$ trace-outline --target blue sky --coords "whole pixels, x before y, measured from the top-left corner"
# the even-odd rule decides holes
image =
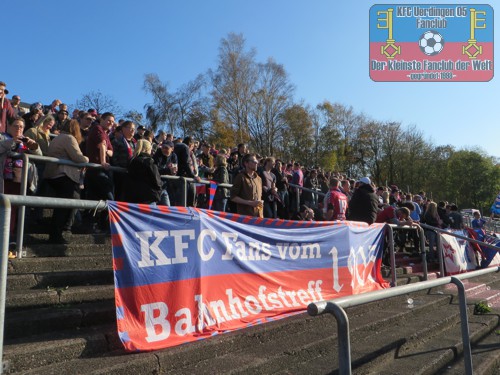
[[[451,144],[458,148],[479,146],[491,156],[500,156],[496,134],[500,117],[500,106],[496,99],[500,90],[497,77],[489,82],[467,83],[450,82],[404,83],[374,82],[370,80],[368,68],[369,10],[372,5],[389,2],[317,0],[210,0],[157,1],[149,0],[88,0],[84,1],[27,0],[4,2],[1,17],[5,26],[2,53],[0,80],[6,82],[11,94],[20,94],[23,101],[49,103],[56,97],[71,105],[85,93],[96,89],[113,98],[126,110],[140,110],[150,100],[141,89],[145,73],[155,73],[174,90],[199,74],[215,68],[220,40],[232,32],[244,34],[248,47],[256,47],[258,61],[265,61],[269,56],[284,65],[296,87],[295,98],[313,106],[325,100],[352,106],[354,110],[378,121],[400,121],[404,126],[414,125],[436,145]],[[397,4],[420,4],[413,1],[398,1]],[[435,4],[456,4],[460,2],[440,1]],[[466,4],[484,4],[484,1],[470,1]],[[489,1],[494,10],[498,1]]]

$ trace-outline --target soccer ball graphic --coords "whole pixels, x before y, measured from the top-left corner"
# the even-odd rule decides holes
[[[427,31],[420,37],[419,42],[419,47],[423,53],[429,56],[433,56],[439,54],[443,50],[444,46],[444,39],[438,32],[430,30],[432,31]]]

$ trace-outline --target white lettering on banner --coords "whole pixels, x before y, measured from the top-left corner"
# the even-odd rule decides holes
[[[288,252],[289,257],[294,260],[299,258],[299,254],[301,259],[321,259],[320,245],[317,243],[308,243],[304,244],[292,243],[276,243],[281,260],[285,260]]]
[[[368,258],[366,255],[363,247],[361,245],[357,251],[351,246],[348,262],[348,269],[352,277],[351,285],[354,289],[356,286],[356,281],[360,286],[364,286],[366,281],[374,282],[371,270],[372,271],[376,257],[376,246],[368,246]],[[363,269],[359,270],[360,265]]]
[[[158,302],[150,304],[141,305],[141,310],[145,315],[145,326],[147,334],[146,338],[145,338],[147,342],[154,342],[161,341],[167,339],[170,335],[170,323],[167,319],[168,311],[168,306],[163,302]],[[159,328],[159,332],[157,334],[157,328]]]
[[[189,259],[185,254],[191,240],[195,240],[195,230],[167,230],[165,231],[148,231],[136,232],[135,236],[139,239],[140,246],[141,260],[137,263],[140,268],[188,263]],[[238,233],[222,232],[220,236],[225,244],[225,253],[221,256],[221,260],[233,260],[235,255],[240,261],[269,261],[272,256],[272,245],[265,242],[250,242],[238,241]],[[302,259],[321,259],[321,249],[319,243],[286,243],[276,243],[279,256],[281,260],[289,259],[293,260]],[[202,261],[210,261],[216,253],[213,246],[216,242],[218,237],[216,231],[204,228],[196,239],[197,251]],[[174,240],[173,257],[168,256],[171,252],[169,248],[161,250],[160,246],[164,240],[170,238]]]
[[[142,268],[149,267],[183,263],[187,263],[188,259],[184,255],[184,250],[188,248],[188,243],[183,241],[183,237],[186,236],[191,240],[195,237],[195,230],[173,230],[171,231],[150,231],[136,232],[136,236],[140,242],[141,259],[138,263],[138,267]],[[174,238],[174,257],[172,258],[167,257],[164,252],[160,249],[159,244],[166,238],[170,236]],[[154,237],[154,241],[149,246],[149,239]],[[150,257],[152,253],[156,258],[155,260]]]
[[[195,331],[202,332],[205,328],[229,321],[244,318],[250,315],[260,314],[263,310],[270,311],[287,307],[295,307],[306,306],[309,302],[319,301],[324,299],[321,293],[322,280],[310,280],[307,285],[307,290],[302,289],[296,290],[284,290],[280,286],[276,293],[272,292],[267,294],[265,292],[267,288],[263,285],[259,286],[257,297],[252,295],[244,297],[234,296],[232,289],[226,289],[227,300],[203,301],[203,296],[199,294],[194,296],[197,308],[197,313],[193,313],[190,309],[185,307],[178,310],[174,315],[176,320],[174,328],[177,335],[182,336],[194,333]],[[167,319],[169,309],[166,303],[161,302],[141,305],[141,310],[144,314],[144,320],[147,342],[155,342],[168,339],[171,333],[172,322]],[[193,321],[193,316],[196,316],[197,325]]]
[[[198,238],[197,245],[198,251],[200,256],[203,261],[208,261],[212,258],[215,251],[211,246],[209,250],[209,251],[206,255],[203,250],[203,242],[206,236],[209,236],[212,241],[216,241],[216,235],[215,231],[207,229],[203,229],[205,230],[202,230]]]
[[[337,292],[338,292],[342,289],[343,285],[339,285],[339,280],[338,259],[338,251],[336,247],[334,245],[331,250],[329,254],[333,255],[332,256],[332,260],[333,280],[333,289]]]

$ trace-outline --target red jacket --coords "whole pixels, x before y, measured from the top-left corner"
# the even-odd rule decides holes
[[[5,133],[6,131],[8,121],[12,121],[15,117],[15,113],[10,102],[7,98],[4,98],[4,103],[2,108],[0,108],[0,133]],[[1,107],[1,103],[0,101],[0,105]]]

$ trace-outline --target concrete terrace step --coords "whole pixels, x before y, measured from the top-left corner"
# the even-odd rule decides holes
[[[64,236],[67,240],[73,244],[82,244],[86,245],[93,244],[107,244],[111,247],[111,236],[108,234],[72,234],[65,232]],[[49,236],[48,234],[29,234],[24,237],[24,245],[26,246],[34,244],[47,244]]]
[[[8,310],[26,307],[35,307],[51,305],[59,305],[80,303],[114,299],[114,285],[93,285],[89,286],[79,286],[56,288],[25,290],[17,290],[8,292],[6,300],[6,309]]]
[[[114,300],[103,300],[103,301],[88,303],[81,303],[76,305],[64,304],[58,304],[47,307],[42,307],[24,310],[14,311],[10,311],[6,313],[5,329],[6,345],[10,340],[24,338],[47,333],[55,335],[64,330],[72,330],[77,333],[84,327],[114,323],[116,328],[116,313],[114,304]]]
[[[25,251],[25,257],[57,257],[84,256],[107,255],[112,255],[112,248],[110,244],[99,244],[91,243],[93,244],[70,243],[66,245],[45,243],[41,244],[32,244],[27,246],[23,246],[23,250]]]
[[[111,253],[107,255],[86,256],[76,257],[52,257],[15,259],[9,260],[8,275],[46,272],[74,271],[77,270],[103,270],[112,269],[112,258]]]
[[[12,340],[4,346],[4,356],[9,359],[7,362],[8,366],[18,372],[26,371],[76,358],[98,357],[107,352],[120,350],[121,345],[116,332],[116,325],[100,325],[81,329],[78,331],[66,331],[36,336],[28,339],[22,339]]]
[[[475,375],[496,375],[500,374],[500,356],[498,353],[500,350],[500,335],[497,328],[497,329],[487,334],[480,340],[471,346],[472,350],[473,370]],[[461,356],[458,360],[451,364],[449,364],[442,369],[442,374],[451,375],[462,375],[464,372],[463,358]]]
[[[302,314],[296,316],[205,340],[156,352],[156,364],[160,363],[162,371],[166,373],[223,373],[238,372],[255,367],[256,362],[262,362],[262,368],[258,366],[257,373],[270,373],[261,357],[272,362],[276,357],[287,362],[291,352],[299,351],[301,347],[319,339],[331,339],[335,325],[334,319],[330,316],[314,318]],[[406,298],[393,299],[389,302],[371,304],[350,309],[353,321],[360,325],[368,325],[383,330],[396,324],[403,324],[407,315],[419,316],[437,308],[448,309],[451,297],[443,295],[424,295],[419,297],[422,303],[411,309],[407,308]],[[45,368],[37,369],[39,374],[60,373],[69,368],[81,370],[72,373],[94,373],[86,370],[100,367],[96,363],[105,363],[100,357],[82,360],[73,360],[67,363],[56,363]],[[130,368],[141,368],[144,356],[149,357],[149,353],[123,357],[124,362],[131,363],[129,367],[114,361],[114,353],[109,353],[110,362],[101,373],[128,373]],[[144,368],[141,373],[153,373]],[[387,313],[388,306],[394,309],[389,308],[392,314]],[[114,366],[118,366],[115,371]]]
[[[23,274],[10,274],[7,281],[7,291],[36,289],[59,288],[69,286],[77,286],[109,284],[113,284],[114,282],[113,272],[110,268],[105,270],[87,270],[64,272],[46,272]]]

